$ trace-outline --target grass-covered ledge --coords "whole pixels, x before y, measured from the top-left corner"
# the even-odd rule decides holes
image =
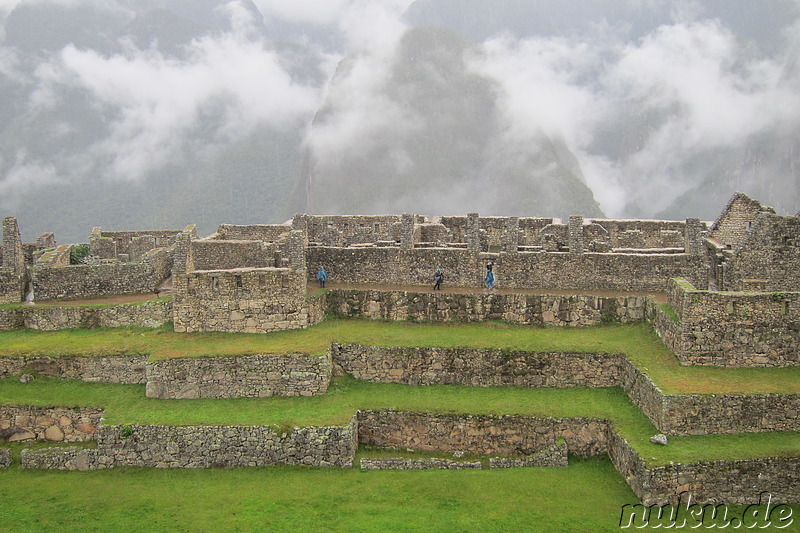
[[[31,383],[22,384],[12,379],[0,380],[0,404],[91,406],[104,408],[106,424],[207,425],[273,425],[283,428],[298,426],[321,426],[347,423],[357,410],[397,409],[401,411],[482,415],[516,414],[543,417],[583,417],[609,420],[615,428],[649,464],[800,455],[800,433],[770,433],[677,437],[671,437],[667,447],[650,443],[648,438],[659,432],[618,387],[602,388],[540,389],[507,387],[481,388],[461,386],[413,386],[371,383],[344,377],[334,379],[327,393],[319,396],[224,399],[166,400],[145,398],[143,385],[115,385],[41,378]]]
[[[611,325],[583,328],[546,328],[490,322],[474,324],[434,324],[334,319],[329,319],[312,328],[263,334],[220,333],[174,333],[169,325],[154,329],[132,327],[44,332],[28,330],[0,332],[0,356],[98,356],[143,354],[155,359],[178,357],[224,356],[298,353],[321,356],[333,342],[366,345],[495,348],[549,352],[623,353],[667,394],[800,394],[800,367],[768,368],[723,368],[703,366],[683,367],[647,324]]]

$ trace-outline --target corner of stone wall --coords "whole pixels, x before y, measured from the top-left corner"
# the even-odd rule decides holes
[[[10,466],[12,462],[12,451],[9,449],[0,449],[0,468],[6,468]]]

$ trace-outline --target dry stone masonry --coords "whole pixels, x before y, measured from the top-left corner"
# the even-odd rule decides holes
[[[459,216],[430,218],[415,214],[367,216],[322,216],[299,214],[283,225],[221,225],[215,234],[199,240],[193,225],[181,230],[110,232],[94,228],[89,238],[90,264],[70,264],[75,245],[57,245],[54,234],[44,234],[35,243],[23,244],[14,217],[4,218],[0,276],[0,305],[0,329],[52,329],[134,325],[150,327],[172,321],[177,332],[218,331],[258,333],[309,327],[329,314],[375,319],[453,321],[502,320],[518,324],[588,326],[600,323],[648,321],[683,363],[734,367],[800,365],[800,218],[782,216],[738,192],[714,222],[586,219],[575,214],[566,222],[547,218]],[[287,464],[350,467],[358,444],[390,448],[503,456],[489,460],[492,468],[566,464],[567,452],[579,455],[607,454],[645,505],[675,503],[687,490],[699,502],[751,503],[765,490],[781,501],[800,502],[800,457],[651,466],[603,419],[361,411],[345,426],[282,429],[265,426],[105,426],[99,409],[0,407],[0,440],[97,441],[97,448],[73,447],[23,451],[22,467],[86,470],[124,466],[177,467],[252,466]],[[147,396],[162,398],[205,398],[324,394],[334,372],[370,381],[411,384],[457,384],[473,386],[620,387],[664,435],[800,431],[800,395],[666,395],[641,369],[620,354],[536,353],[518,351],[335,345],[323,356],[289,354],[147,361],[145,355],[113,358],[0,358],[0,375],[36,374],[94,381],[146,384]],[[154,300],[134,305],[23,305],[26,295],[38,301],[155,293],[171,281],[173,301]],[[364,458],[362,468],[480,468],[480,461]],[[361,286],[309,292],[316,268],[324,265],[332,283]],[[500,292],[481,290],[486,263],[492,262]],[[436,267],[445,271],[445,291],[401,288],[429,286]],[[668,292],[667,304],[641,295]],[[9,465],[11,454],[0,450],[0,467]]]

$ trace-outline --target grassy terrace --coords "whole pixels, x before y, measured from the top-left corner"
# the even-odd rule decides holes
[[[130,354],[146,354],[153,358],[188,357],[280,353],[323,354],[331,342],[394,346],[418,346],[502,348],[548,352],[591,352],[624,353],[652,378],[665,393],[725,394],[800,393],[800,367],[778,368],[744,368],[682,367],[672,353],[646,324],[612,325],[584,328],[543,328],[490,322],[477,324],[421,324],[398,322],[329,319],[319,325],[308,329],[262,334],[197,333],[189,334],[174,333],[169,325],[159,329],[127,328],[41,332],[26,330],[0,333],[0,356],[69,355],[91,356]]]
[[[106,409],[107,424],[269,424],[284,427],[346,423],[357,409],[389,409],[480,414],[514,414],[561,417],[592,417],[608,419],[650,464],[777,455],[800,454],[800,433],[788,433],[672,437],[668,448],[651,444],[648,438],[658,431],[619,388],[532,389],[528,388],[478,388],[455,386],[417,387],[363,382],[350,378],[335,379],[326,395],[308,398],[164,400],[145,398],[143,385],[98,384],[42,378],[24,385],[13,379],[0,380],[0,404],[101,406]],[[700,393],[800,393],[800,368],[755,369],[729,369],[705,367],[682,367],[647,325],[616,325],[588,328],[536,328],[497,323],[443,325],[330,319],[314,328],[261,335],[214,333],[176,334],[167,327],[158,329],[126,328],[48,332],[22,331],[0,333],[0,355],[78,355],[147,354],[154,358],[279,353],[323,354],[331,342],[399,346],[456,346],[489,347],[552,352],[575,351],[625,353],[667,392]]]
[[[24,385],[13,379],[0,380],[0,404],[99,406],[106,409],[106,422],[110,424],[231,425],[275,425],[284,430],[291,426],[345,424],[357,409],[388,409],[444,413],[492,414],[513,414],[561,417],[591,417],[611,420],[615,427],[650,464],[772,456],[794,456],[800,454],[800,433],[782,433],[671,437],[669,447],[650,444],[649,437],[659,432],[619,388],[575,389],[477,388],[458,386],[431,386],[421,387],[363,382],[350,378],[335,378],[327,394],[309,398],[295,397],[177,400],[146,399],[143,385],[122,385],[41,379]]]

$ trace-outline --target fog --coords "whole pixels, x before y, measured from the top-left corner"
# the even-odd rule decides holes
[[[77,240],[91,228],[69,226],[86,223],[91,205],[98,224],[183,227],[220,195],[190,192],[227,186],[232,208],[212,213],[227,218],[202,223],[253,221],[275,222],[308,207],[302,189],[312,190],[317,179],[374,151],[381,144],[394,147],[382,161],[356,161],[364,180],[379,182],[414,171],[423,155],[409,148],[430,122],[429,111],[389,90],[398,78],[400,45],[413,26],[445,26],[468,43],[456,69],[489,84],[492,100],[491,136],[480,145],[486,153],[526,146],[534,153],[544,138],[567,150],[579,166],[574,176],[583,181],[606,216],[617,217],[689,216],[682,209],[707,209],[697,215],[708,219],[737,188],[789,213],[800,209],[794,152],[800,123],[800,75],[797,68],[800,2],[776,1],[758,10],[745,2],[628,0],[514,3],[440,0],[307,0],[202,1],[176,0],[1,0],[0,92],[6,103],[0,109],[4,121],[0,145],[0,212],[18,216],[28,239],[63,220],[67,237]],[[493,176],[498,159],[485,156],[474,176],[454,175],[450,197],[424,204],[429,214],[459,213],[483,178]],[[368,202],[363,211],[407,209],[394,183]],[[261,143],[270,152],[238,172],[223,170],[235,153],[251,159]],[[242,210],[236,198],[260,186],[274,192],[260,204]],[[545,188],[550,159],[526,173]],[[157,210],[142,200],[149,190],[158,190],[166,204]],[[121,190],[128,203],[87,196]],[[502,202],[488,199],[473,209],[497,211]],[[58,203],[71,191],[78,191],[70,207]],[[430,71],[428,80],[448,79],[445,71]],[[533,158],[521,153],[518,165],[533,165]],[[194,198],[198,203],[184,210],[175,207]]]

